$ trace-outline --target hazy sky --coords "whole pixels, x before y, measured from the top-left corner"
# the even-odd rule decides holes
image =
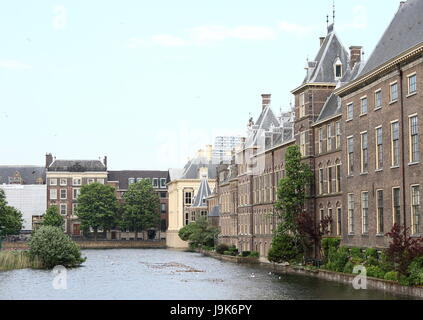
[[[205,144],[212,144],[214,136],[235,133],[244,133],[250,112],[256,119],[261,109],[261,93],[271,93],[273,110],[288,109],[291,98],[290,91],[299,85],[305,76],[304,68],[307,57],[312,61],[319,47],[319,37],[326,35],[326,14],[332,15],[332,0],[281,1],[277,0],[128,0],[121,1],[79,0],[60,1],[15,0],[0,2],[0,164],[43,164],[46,151],[61,159],[94,159],[107,154],[110,169],[165,169],[183,166],[187,158]],[[335,30],[345,46],[362,45],[368,57],[399,6],[399,0],[337,0]]]

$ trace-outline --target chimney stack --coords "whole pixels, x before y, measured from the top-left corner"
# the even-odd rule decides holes
[[[46,157],[45,166],[47,169],[53,162],[53,157],[51,153],[47,153],[45,157]]]
[[[271,94],[262,94],[262,108],[263,110],[270,105],[271,101]]]
[[[103,163],[106,168],[107,171],[107,156],[104,156]]]
[[[351,46],[350,49],[350,67],[352,70],[356,63],[357,63],[361,62],[362,52],[362,47],[360,46]]]
[[[320,42],[320,48],[322,46],[326,38],[327,37],[321,37],[319,38]]]

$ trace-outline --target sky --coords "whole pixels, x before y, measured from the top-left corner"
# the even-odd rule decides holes
[[[285,1],[281,0],[107,0],[74,0],[64,1],[15,0],[0,2],[0,165],[43,165],[47,151],[59,159],[97,159],[107,155],[109,170],[164,170],[182,167],[190,156],[207,144],[213,144],[215,135],[244,135],[250,114],[256,119],[261,111],[261,93],[272,93],[272,107],[275,112],[288,110],[293,99],[290,91],[300,85],[305,75],[304,67],[307,59],[313,60],[319,48],[319,37],[326,35],[326,14],[332,15],[332,0]],[[399,0],[336,0],[335,29],[344,46],[362,45],[367,59],[399,7]]]

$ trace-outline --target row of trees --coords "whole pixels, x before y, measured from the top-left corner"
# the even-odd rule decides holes
[[[160,201],[158,196],[151,185],[147,180],[143,180],[130,185],[128,190],[123,197],[123,204],[119,203],[115,194],[115,190],[112,186],[96,183],[82,186],[77,205],[76,214],[81,224],[81,229],[86,232],[93,230],[95,240],[97,240],[98,230],[109,231],[114,228],[118,227],[135,233],[135,238],[137,238],[139,232],[159,226],[160,220]],[[57,206],[52,206],[47,211],[43,218],[43,225],[54,226],[63,228],[64,224],[64,218],[60,215]]]

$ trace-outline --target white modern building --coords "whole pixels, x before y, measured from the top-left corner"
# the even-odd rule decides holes
[[[3,184],[5,185],[0,185],[0,189],[4,190],[8,204],[8,205],[13,207],[21,211],[23,216],[24,222],[23,227],[23,231],[32,231],[32,216],[40,216],[44,214],[47,208],[47,187],[45,184],[35,185]]]

